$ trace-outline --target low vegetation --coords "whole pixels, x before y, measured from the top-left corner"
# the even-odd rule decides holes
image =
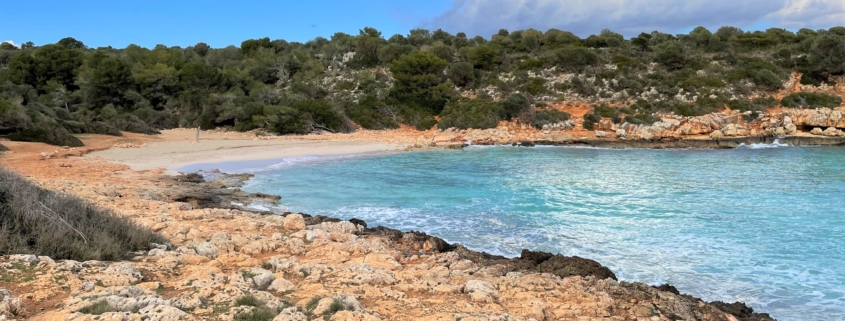
[[[6,146],[5,146],[1,144],[0,145],[0,152],[10,151],[9,150]]]
[[[491,114],[492,102],[466,102],[464,96],[501,102],[516,94],[532,102],[550,103],[568,99],[632,109],[630,121],[648,123],[655,112],[670,112],[685,116],[697,116],[722,109],[734,100],[747,101],[779,91],[794,71],[802,74],[801,84],[833,84],[845,74],[845,26],[822,30],[801,29],[794,31],[776,28],[748,31],[728,26],[712,30],[700,26],[685,34],[668,34],[655,31],[627,38],[608,29],[584,38],[563,30],[501,30],[488,38],[438,30],[413,29],[407,34],[384,35],[374,28],[364,27],[356,34],[337,33],[302,43],[268,38],[244,40],[240,45],[214,49],[202,42],[187,47],[139,46],[90,48],[81,41],[69,37],[43,46],[0,44],[0,135],[8,135],[10,139],[73,146],[82,144],[73,134],[90,133],[120,135],[120,131],[154,134],[163,129],[182,127],[227,127],[240,131],[259,129],[277,134],[300,134],[325,131],[351,132],[358,126],[368,129],[389,129],[404,124],[420,129],[494,126],[495,119],[515,119],[534,124],[532,110],[500,108],[498,117]],[[784,101],[785,105],[803,107],[832,106],[836,100],[805,95]],[[438,117],[447,124],[437,125]]]
[[[89,305],[84,307],[77,311],[77,312],[85,314],[96,315],[100,315],[104,313],[110,312],[114,312],[114,309],[109,305],[107,301],[101,300]]]
[[[278,309],[273,309],[265,307],[260,307],[252,309],[248,312],[241,313],[235,316],[234,319],[236,321],[270,321],[274,319],[279,313]]]
[[[164,238],[145,228],[139,226],[127,218],[121,217],[108,210],[98,207],[76,197],[46,190],[37,186],[15,173],[0,168],[0,255],[17,254],[32,254],[48,256],[55,259],[70,259],[79,261],[94,260],[119,260],[127,257],[130,252],[149,249],[151,243],[167,243]]]
[[[262,304],[261,303],[254,295],[252,295],[254,294],[249,293],[237,298],[235,301],[235,306],[249,306],[256,307]]]
[[[781,103],[784,107],[815,108],[826,107],[831,108],[838,107],[842,102],[842,97],[835,95],[822,94],[816,93],[803,92],[801,93],[794,93],[787,96],[782,99]]]

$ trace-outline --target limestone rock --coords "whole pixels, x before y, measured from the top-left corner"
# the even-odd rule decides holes
[[[380,321],[381,319],[369,314],[361,312],[347,311],[339,311],[330,318],[330,320],[335,321]]]
[[[734,124],[727,124],[722,130],[722,134],[723,132],[724,136],[731,137],[736,136],[738,135],[737,130],[737,126]]]
[[[30,264],[37,263],[39,260],[37,256],[35,255],[9,255],[9,260],[13,262],[26,263]]]
[[[187,313],[177,308],[167,305],[150,305],[140,310],[139,312],[142,316],[142,320],[157,321],[169,321],[186,320],[190,319]]]
[[[722,132],[717,130],[718,131],[714,131],[710,134],[710,138],[714,139],[723,138],[724,136],[724,134]]]
[[[348,221],[342,221],[338,222],[323,222],[319,224],[314,226],[313,228],[325,231],[329,233],[341,233],[354,234],[363,231],[363,227]]]
[[[142,276],[140,272],[138,272],[132,264],[127,262],[119,262],[111,265],[105,270],[100,278],[103,284],[110,286],[121,285],[126,286],[138,282],[142,280]]]
[[[816,135],[822,136],[824,131],[821,128],[817,127],[816,127],[811,130],[811,134]]]
[[[207,257],[210,259],[215,259],[219,255],[219,251],[217,247],[209,242],[205,242],[196,246],[194,249],[198,255]]]
[[[494,299],[499,297],[499,294],[495,287],[490,283],[485,281],[477,280],[468,280],[464,287],[464,292],[469,294],[472,300],[478,302],[493,302]]]
[[[784,125],[784,133],[787,135],[793,135],[797,132],[797,128],[796,125],[795,125],[790,122],[790,123]]]
[[[276,278],[278,279],[273,280],[269,287],[268,286],[267,290],[272,291],[274,291],[278,293],[281,293],[294,290],[296,287],[293,283],[287,280],[280,278]]]
[[[90,292],[94,290],[95,288],[95,283],[91,281],[86,281],[85,283],[84,281],[81,287],[81,290],[85,292]]]
[[[360,312],[364,312],[364,309],[354,296],[339,294],[341,295],[336,295],[330,298],[324,298],[319,301],[316,306],[312,312],[316,315],[322,315],[329,311],[332,304],[336,302],[342,305],[343,309],[341,309],[347,311]]]
[[[274,273],[264,269],[257,268],[250,270],[250,273],[256,275],[251,278],[255,288],[259,290],[266,290],[272,283],[275,279]]]
[[[284,217],[284,221],[283,228],[287,230],[294,231],[299,231],[305,229],[305,223],[302,215],[298,214],[289,214]]]
[[[595,131],[595,136],[598,138],[607,138],[611,137],[610,133],[603,131]]]
[[[826,136],[832,137],[843,136],[843,132],[834,127],[829,127],[823,131],[823,135]]]
[[[272,321],[307,321],[309,318],[295,307],[291,307],[285,309],[278,315]]]
[[[21,299],[13,296],[11,291],[4,289],[0,289],[0,317],[5,317],[12,318],[22,311],[23,304]]]
[[[616,136],[619,138],[625,138],[627,135],[627,131],[626,131],[623,129],[617,129],[616,132]]]

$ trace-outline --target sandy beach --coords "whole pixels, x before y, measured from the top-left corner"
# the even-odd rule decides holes
[[[183,168],[190,165],[210,164],[206,167],[196,166],[192,168],[212,169],[217,164],[231,162],[253,161],[281,159],[291,157],[365,154],[401,151],[407,145],[376,140],[357,139],[352,136],[342,140],[334,139],[321,140],[317,137],[274,137],[258,138],[240,133],[210,131],[201,133],[199,144],[195,140],[195,131],[190,129],[163,130],[161,135],[144,137],[148,141],[144,143],[117,144],[117,148],[94,152],[83,156],[89,158],[97,158],[111,162],[124,164],[135,170],[147,170],[163,168],[166,174],[175,175]]]

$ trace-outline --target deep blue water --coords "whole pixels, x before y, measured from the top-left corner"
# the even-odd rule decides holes
[[[437,151],[371,156],[286,159],[260,171],[244,188],[249,191],[282,195],[281,206],[292,211],[366,220],[371,226],[380,225],[406,230],[420,230],[475,249],[508,256],[518,256],[521,249],[526,248],[592,258],[612,269],[621,279],[655,284],[670,283],[682,291],[708,300],[743,301],[784,321],[845,320],[845,149],[827,147],[714,150],[618,150],[546,147],[530,148],[502,147],[471,147],[463,151]]]

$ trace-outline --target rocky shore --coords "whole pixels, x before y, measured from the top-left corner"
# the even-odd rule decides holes
[[[360,220],[343,221],[326,216],[254,210],[279,201],[278,196],[246,193],[239,188],[251,175],[213,172],[175,176],[166,175],[163,169],[138,171],[96,158],[78,157],[93,151],[131,146],[133,151],[153,147],[159,138],[144,136],[115,137],[85,136],[86,148],[62,148],[32,143],[7,143],[11,150],[0,155],[0,165],[27,176],[45,188],[70,194],[111,209],[163,235],[170,243],[155,245],[151,251],[134,253],[132,259],[120,262],[64,261],[28,255],[0,256],[0,319],[67,320],[405,320],[773,320],[741,303],[707,302],[678,292],[673,286],[618,281],[613,271],[592,260],[527,250],[515,259],[481,253],[424,233],[371,226]],[[411,148],[462,147],[468,140],[475,144],[570,145],[610,148],[732,148],[742,145],[778,143],[799,146],[845,144],[845,136],[807,134],[807,117],[792,116],[775,121],[774,135],[730,136],[749,127],[724,126],[717,132],[698,136],[607,137],[587,137],[583,132],[553,129],[546,133],[523,129],[513,124],[494,130],[411,132],[400,131],[377,136],[366,132],[349,136],[294,137],[298,145],[328,140],[378,140]],[[779,138],[779,131],[792,130],[794,125],[796,132]]]
[[[0,258],[0,319],[63,320],[389,320],[773,320],[739,303],[706,302],[680,293],[669,285],[653,286],[616,280],[614,273],[597,262],[587,259],[526,250],[517,258],[505,258],[477,252],[419,232],[404,232],[382,227],[371,227],[359,220],[343,221],[331,218],[294,213],[275,215],[246,211],[225,204],[273,201],[273,196],[245,194],[238,187],[249,175],[193,174],[171,177],[156,171],[147,172],[127,171],[124,166],[75,158],[40,162],[35,169],[23,163],[9,162],[4,165],[29,175],[46,188],[74,194],[106,207],[110,207],[165,236],[171,243],[154,245],[151,251],[135,253],[133,258],[123,262],[61,261],[30,255],[11,255]]]

